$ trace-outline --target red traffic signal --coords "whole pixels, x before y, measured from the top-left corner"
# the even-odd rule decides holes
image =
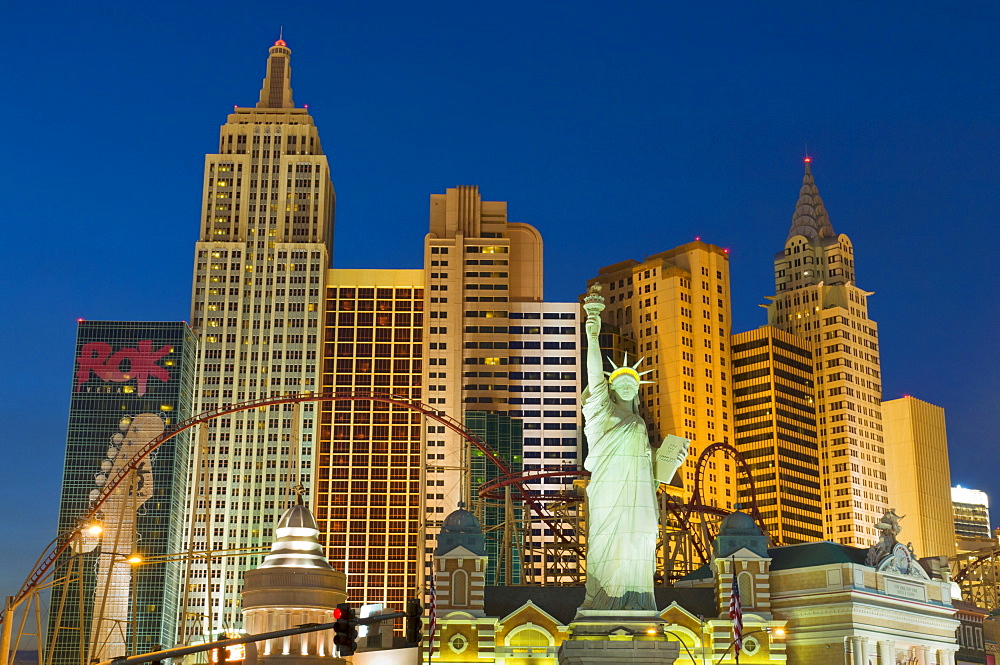
[[[346,603],[337,605],[333,613],[335,619],[334,632],[334,643],[338,648],[340,657],[350,656],[354,654],[357,648],[356,640],[358,635],[356,612]]]

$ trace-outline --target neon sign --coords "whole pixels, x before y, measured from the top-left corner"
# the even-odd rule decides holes
[[[145,395],[148,381],[151,377],[167,383],[170,378],[169,371],[156,363],[159,359],[171,352],[173,347],[166,345],[154,351],[152,340],[143,340],[138,343],[136,348],[125,347],[112,354],[110,345],[104,342],[91,342],[84,344],[77,359],[77,365],[75,391],[80,391],[82,384],[86,383],[93,375],[107,382],[124,383],[135,379],[139,396]],[[122,365],[127,361],[127,366]]]

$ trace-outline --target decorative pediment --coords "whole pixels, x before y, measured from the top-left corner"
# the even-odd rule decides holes
[[[877,570],[882,573],[902,575],[923,580],[931,579],[917,561],[912,551],[907,547],[900,543],[896,543],[889,554],[880,561],[877,566]]]
[[[544,618],[550,621],[552,626],[561,630],[565,629],[557,619],[530,600],[497,622],[501,625],[505,625],[514,620],[520,614],[528,612],[534,612],[540,615]]]
[[[682,623],[678,620],[682,618],[687,618],[688,622],[693,624],[700,625],[701,621],[700,617],[682,606],[675,601],[672,602],[658,614],[662,619],[671,621],[674,623]]]

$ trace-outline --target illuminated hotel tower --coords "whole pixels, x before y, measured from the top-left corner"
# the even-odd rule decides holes
[[[437,427],[416,411],[375,401],[344,401],[320,404],[320,426],[316,455],[314,499],[321,540],[331,564],[347,574],[348,601],[360,605],[379,603],[398,609],[420,587],[424,561],[423,430]],[[324,329],[325,346],[322,364],[322,391],[326,392],[387,395],[403,401],[426,401],[423,397],[424,295],[422,270],[332,269],[327,272],[327,314]]]
[[[576,398],[581,384],[578,364],[579,304],[543,303],[542,240],[538,231],[528,224],[508,222],[506,202],[483,201],[475,186],[462,186],[431,196],[429,232],[425,241],[426,404],[461,421],[506,460],[514,471],[536,470],[546,458],[554,465],[576,462],[580,427]],[[436,534],[444,517],[462,502],[471,507],[481,484],[496,477],[496,470],[463,439],[441,425],[427,427],[426,514],[428,536]],[[542,562],[521,571],[519,551],[498,547],[498,540],[488,539],[487,548],[494,559],[508,557],[490,573],[498,584],[540,579],[544,574]],[[562,477],[557,482],[536,484],[531,488],[539,493],[556,492],[572,483]],[[491,530],[502,517],[489,509],[483,516],[484,529]],[[541,543],[553,535],[541,529],[527,537]],[[425,553],[429,561],[433,548],[426,547]]]
[[[317,372],[326,271],[331,259],[335,196],[318,133],[308,110],[294,107],[290,82],[290,49],[279,39],[269,50],[266,74],[256,107],[234,109],[221,129],[218,153],[206,155],[201,229],[196,251],[192,298],[192,324],[200,336],[194,413],[207,411],[230,403],[318,390]],[[313,457],[314,404],[242,412],[211,421],[192,454],[187,504],[191,520],[185,532],[186,548],[195,551],[217,551],[264,546],[273,539],[273,517],[294,500],[291,488],[299,483],[310,488]],[[259,562],[259,555],[218,558],[191,566],[189,584],[181,591],[180,640],[238,627],[242,621],[239,592],[242,573]]]
[[[430,230],[425,242],[426,304],[428,319],[427,367],[428,373],[428,403],[459,420],[466,409],[507,412],[508,386],[507,329],[511,302],[540,302],[542,298],[542,244],[539,232],[528,224],[508,223],[506,202],[482,201],[477,187],[459,187],[431,197]],[[428,512],[433,511],[432,521],[435,526],[462,501],[469,505],[472,490],[468,476],[471,451],[464,440],[442,427],[428,443],[440,456],[427,478],[436,480],[434,498],[428,500]],[[466,336],[466,326],[476,330]]]
[[[643,378],[654,382],[640,390],[640,410],[648,425],[651,441],[657,446],[668,433],[692,440],[686,465],[679,472],[688,493],[692,488],[695,461],[705,448],[716,442],[732,443],[729,345],[731,329],[728,258],[727,250],[698,240],[649,257],[641,262],[629,260],[603,268],[587,284],[601,283],[608,303],[602,318],[636,341],[636,356],[645,358],[640,370],[653,370]],[[708,505],[731,510],[737,501],[734,465],[720,455],[709,467],[703,479],[703,498]]]
[[[754,482],[753,492],[741,476],[740,499],[745,503],[754,498],[769,536],[778,544],[785,545],[824,539],[819,450],[815,396],[814,349],[811,341],[766,325],[755,330],[734,335],[732,341],[732,381],[735,445],[749,466]]]
[[[808,339],[813,345],[825,537],[836,542],[866,547],[878,540],[874,525],[889,506],[881,405],[881,387],[877,324],[867,317],[867,297],[872,294],[856,287],[853,246],[847,235],[835,233],[812,176],[807,157],[804,178],[784,249],[774,257],[776,293],[768,307],[769,325]]]

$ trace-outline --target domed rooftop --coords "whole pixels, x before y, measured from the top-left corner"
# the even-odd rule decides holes
[[[456,533],[481,534],[482,530],[480,525],[474,514],[461,507],[448,515],[444,520],[441,528],[443,532]]]
[[[723,558],[731,555],[741,549],[746,549],[762,557],[767,557],[767,539],[762,530],[750,515],[737,509],[724,518],[721,523],[718,535],[713,543],[713,553],[716,558]]]
[[[303,505],[301,495],[299,495],[299,502],[286,510],[279,520],[276,530],[277,537],[273,543],[271,552],[266,556],[259,568],[281,567],[286,568],[305,568],[333,570],[325,556],[321,545],[318,540],[319,530],[317,522],[307,507]]]
[[[482,556],[486,554],[484,537],[481,526],[477,518],[470,512],[464,509],[464,504],[460,502],[457,509],[448,515],[443,521],[441,529],[437,539],[438,545],[435,551],[436,556],[444,555],[458,548],[463,548],[477,555]]]
[[[720,534],[738,532],[751,532],[754,534],[761,534],[761,530],[750,515],[740,511],[736,511],[725,517],[720,524]]]
[[[276,529],[289,528],[300,528],[311,529],[319,531],[318,524],[314,517],[306,506],[302,504],[296,504],[288,509],[281,517]]]

